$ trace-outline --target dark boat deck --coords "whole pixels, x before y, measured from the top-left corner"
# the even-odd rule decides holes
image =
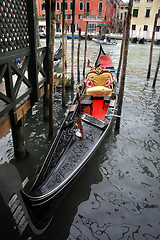
[[[50,176],[44,184],[39,188],[38,192],[35,192],[35,196],[38,195],[38,196],[47,194],[48,193],[52,191],[56,192],[61,186],[65,184],[66,181],[66,184],[69,178],[71,180],[75,172],[77,175],[77,170],[82,168],[84,163],[86,162],[86,160],[92,151],[94,151],[94,145],[96,146],[104,131],[103,128],[107,126],[100,120],[94,119],[96,120],[95,124],[96,125],[91,127],[91,124],[87,123],[87,118],[85,122],[85,119],[82,124],[83,125],[83,129],[85,133],[85,139],[83,140],[77,136],[73,135],[70,146],[66,149],[63,155],[55,169],[51,169]]]

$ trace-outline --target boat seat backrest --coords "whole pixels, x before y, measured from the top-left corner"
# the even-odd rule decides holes
[[[112,80],[112,74],[109,72],[105,72],[98,74],[94,72],[89,72],[87,76],[87,79],[93,78],[94,82],[94,85],[97,86],[105,86],[106,81],[108,80]]]

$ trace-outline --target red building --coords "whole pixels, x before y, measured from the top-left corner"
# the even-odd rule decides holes
[[[105,29],[97,26],[100,24],[106,24],[105,30],[110,30],[110,31],[114,30],[116,26],[116,22],[118,11],[118,5],[119,0],[75,0],[75,30],[78,30],[79,26],[81,28],[82,32],[84,32],[86,27],[86,23],[88,20],[88,32],[92,33],[97,32],[100,30],[104,30]],[[72,0],[66,0],[65,9],[65,22],[68,23],[68,29],[69,33],[71,31],[72,15]],[[62,0],[57,0],[56,3],[56,16],[57,20],[56,25],[56,30],[57,32],[61,31],[62,21]],[[37,4],[37,7],[38,15],[45,15],[45,1],[43,0],[36,0]]]

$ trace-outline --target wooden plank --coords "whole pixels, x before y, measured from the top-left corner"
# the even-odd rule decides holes
[[[9,115],[8,115],[4,116],[4,117],[0,119],[0,140],[11,128],[11,124],[10,120]]]
[[[0,140],[11,128],[11,124],[9,115],[5,115],[4,117],[0,118]],[[31,107],[31,103],[30,99],[26,99],[25,102],[21,103],[21,105],[19,105],[16,111],[17,116],[17,120],[20,120],[28,111]],[[43,85],[40,89],[40,96],[42,97],[44,93],[44,87]]]

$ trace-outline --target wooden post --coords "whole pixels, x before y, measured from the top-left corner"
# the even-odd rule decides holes
[[[22,120],[24,119],[17,120],[16,106],[13,105],[13,109],[11,109],[9,113],[11,122],[12,129],[12,133],[14,152],[16,157],[19,158],[23,158],[26,156],[27,152],[25,149],[24,144],[23,128],[23,124]],[[10,65],[8,65],[8,67],[9,71],[6,71],[5,76],[4,74],[5,79],[5,83],[6,93],[8,97],[12,100],[12,102],[16,101],[14,93],[13,88],[12,74]]]
[[[160,62],[160,52],[159,54],[159,58],[157,64],[156,70],[153,82],[152,88],[154,88],[156,84],[156,81],[158,73]]]
[[[86,23],[85,37],[85,45],[84,58],[83,72],[83,78],[85,78],[85,73],[86,59],[87,45],[87,36],[88,24],[88,20]]]
[[[35,5],[35,9],[36,21],[36,33],[37,43],[37,47],[40,47],[40,38],[39,25],[38,15],[37,10],[37,5]]]
[[[30,55],[30,59],[28,69],[28,77],[32,85],[31,100],[32,106],[35,105],[33,104],[39,100],[39,94],[38,77],[38,73],[37,54],[37,50],[36,31],[36,17],[35,8],[36,4],[35,1],[28,1],[30,0],[26,1],[28,2],[27,7],[28,5],[28,12],[27,10],[28,16],[29,35],[29,39],[30,51],[31,51]]]
[[[64,37],[65,33],[65,0],[63,0],[63,2],[62,9],[63,7],[62,14],[62,106],[65,107],[65,44],[64,40],[65,36]]]
[[[46,40],[47,52],[45,57],[44,66],[45,71],[47,74],[47,80],[44,84],[44,88],[43,103],[43,120],[45,121],[49,121],[49,85],[48,87],[49,81],[49,56],[48,58],[49,50],[48,52],[49,46],[50,32],[51,18],[50,1],[46,0],[45,1],[46,17]]]
[[[121,115],[122,106],[123,100],[124,87],[125,83],[125,78],[127,62],[128,49],[129,43],[130,28],[131,16],[132,8],[133,4],[133,0],[130,0],[129,3],[128,8],[128,12],[126,24],[126,30],[124,46],[123,63],[122,67],[122,71],[120,84],[118,100],[117,115]],[[120,124],[120,117],[117,117],[116,126],[116,130],[119,130]]]
[[[26,150],[24,144],[24,140],[23,123],[23,119],[21,118],[17,123],[17,124],[13,126],[13,120],[12,123],[12,131],[13,141],[15,157],[18,158],[22,159],[22,158],[26,157],[28,152]]]
[[[119,77],[121,66],[122,59],[123,55],[124,45],[125,36],[126,32],[125,33],[126,27],[126,21],[127,19],[126,14],[124,19],[123,26],[123,36],[121,46],[120,55],[118,68],[117,73],[117,82],[119,82]]]
[[[71,55],[72,53],[71,59],[72,59],[71,74],[71,86],[73,90],[74,86],[74,38],[75,24],[75,0],[73,0],[72,3],[72,48]]]
[[[64,39],[65,45],[65,68],[67,68],[67,29],[68,25],[66,22],[65,27],[65,41]]]
[[[81,28],[79,28],[79,34],[78,43],[78,47],[77,60],[77,82],[80,83],[80,75],[79,62],[80,51],[81,37]]]
[[[153,25],[152,39],[150,50],[150,55],[148,69],[147,79],[151,78],[150,77],[151,67],[152,62],[152,58],[153,44],[154,40],[155,32],[156,27],[158,18],[158,14],[156,14],[155,16],[154,27]]]
[[[49,137],[52,137],[53,135],[53,123],[54,125],[53,116],[54,92],[54,48],[55,30],[55,10],[56,0],[51,0],[51,22],[49,38],[49,46],[48,50],[49,64]]]

